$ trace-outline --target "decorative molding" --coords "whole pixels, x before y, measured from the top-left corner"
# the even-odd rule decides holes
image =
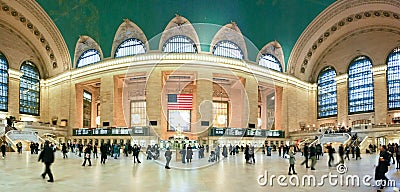
[[[148,53],[146,54],[141,54],[133,56],[104,60],[94,64],[74,69],[70,72],[64,73],[52,78],[43,81],[44,85],[42,86],[50,86],[71,79],[77,79],[100,73],[109,73],[110,71],[123,70],[129,70],[130,68],[141,67],[142,69],[145,67],[155,67],[158,65],[162,66],[178,64],[195,65],[198,67],[204,66],[208,67],[223,68],[231,70],[236,70],[251,74],[260,77],[271,80],[271,83],[278,82],[284,85],[291,85],[308,90],[316,90],[316,85],[305,82],[284,73],[278,72],[258,65],[254,62],[235,59],[213,55],[200,53],[195,54],[191,53],[181,53],[177,54],[171,53]]]
[[[230,22],[232,23],[227,24],[219,29],[219,30],[214,36],[210,45],[210,53],[212,54],[213,49],[214,47],[218,42],[226,40],[235,43],[242,51],[244,56],[244,60],[247,60],[248,58],[247,48],[243,35],[235,22]]]
[[[190,21],[188,20],[184,17],[177,14],[176,14],[174,18],[168,23],[166,27],[162,33],[159,43],[159,51],[162,51],[163,46],[166,41],[172,37],[177,35],[181,35],[185,36],[189,38],[196,44],[197,50],[199,53],[201,50],[201,46],[199,38],[197,33]]]
[[[10,78],[17,79],[19,80],[23,74],[21,71],[12,69],[10,69],[12,68],[8,69],[8,73]]]
[[[387,69],[387,65],[379,65],[377,66],[373,66],[372,69],[371,69],[374,76],[384,74],[386,74]]]
[[[305,73],[307,66],[315,52],[317,51],[321,44],[327,40],[333,34],[347,25],[364,19],[379,18],[388,18],[396,20],[400,20],[400,14],[398,13],[387,10],[368,10],[354,14],[338,19],[334,24],[327,27],[325,25],[338,15],[344,13],[350,9],[354,9],[356,7],[360,7],[360,10],[366,10],[362,7],[370,7],[374,5],[380,5],[380,7],[386,5],[396,7],[400,7],[400,1],[394,0],[389,0],[385,1],[381,0],[347,0],[345,1],[337,1],[331,5],[317,16],[307,28],[306,28],[298,39],[292,50],[288,63],[288,72],[294,75],[298,75]],[[302,51],[309,49],[302,61],[300,59]],[[316,36],[322,28],[328,28],[322,33],[320,34],[318,38]],[[309,44],[310,48],[306,48],[307,44],[313,39],[315,39],[314,44]]]
[[[335,77],[334,78],[336,82],[336,84],[339,84],[346,83],[348,79],[348,74],[341,74],[343,75],[338,75]]]

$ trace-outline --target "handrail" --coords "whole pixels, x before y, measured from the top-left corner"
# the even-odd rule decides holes
[[[15,143],[13,141],[8,135],[8,134],[13,132],[13,130],[10,131],[5,134],[6,141],[7,143],[11,143],[11,149],[12,147],[14,151],[18,151],[17,147]]]

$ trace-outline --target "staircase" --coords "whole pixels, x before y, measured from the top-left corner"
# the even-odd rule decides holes
[[[338,143],[345,144],[351,141],[351,136],[347,133],[333,133],[331,134],[323,134],[318,140],[319,143],[323,145],[329,143]]]
[[[30,142],[39,143],[43,142],[44,140],[38,136],[32,131],[26,131],[14,130],[10,130],[12,131],[8,131],[5,135],[5,140],[14,151],[17,151],[17,147],[16,145],[18,141]]]

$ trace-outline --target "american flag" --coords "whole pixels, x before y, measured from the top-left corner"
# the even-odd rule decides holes
[[[192,101],[193,97],[192,94],[168,94],[168,110],[191,110],[192,108]]]

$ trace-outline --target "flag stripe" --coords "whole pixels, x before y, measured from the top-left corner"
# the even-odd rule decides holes
[[[192,94],[169,94],[168,97],[168,109],[171,110],[188,109],[192,109],[192,101],[193,97]],[[176,98],[176,103],[175,101],[174,103],[175,99],[170,99],[172,98]]]

